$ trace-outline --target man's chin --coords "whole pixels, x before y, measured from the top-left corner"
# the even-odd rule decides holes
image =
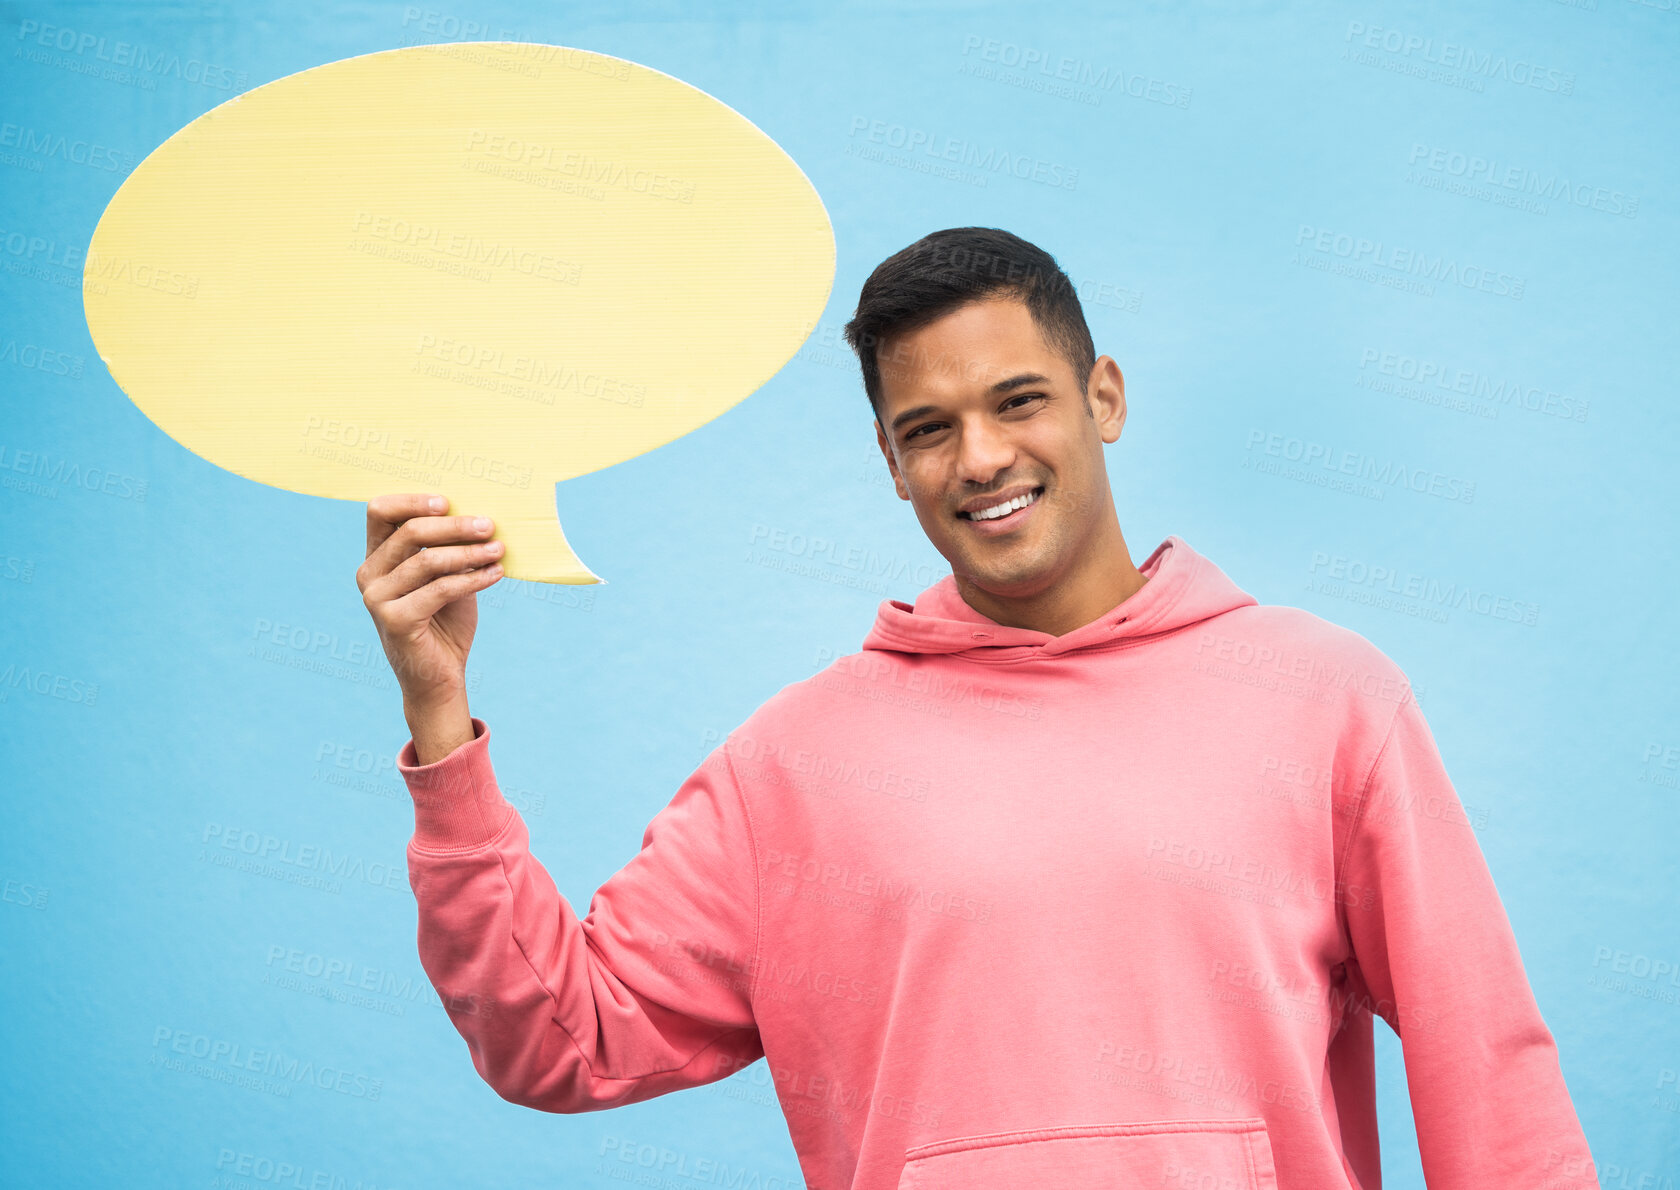
[[[954,564],[953,569],[967,576],[972,584],[999,598],[1021,598],[1044,589],[1051,577],[1053,567],[1047,559],[1029,557],[1024,554],[1016,558],[1003,558],[1000,551],[989,556],[970,554],[962,558],[960,568]]]

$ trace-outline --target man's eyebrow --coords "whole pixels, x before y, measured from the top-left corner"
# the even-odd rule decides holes
[[[1005,393],[1029,384],[1041,384],[1050,382],[1050,378],[1042,374],[1034,372],[1026,372],[1009,377],[992,385],[990,391],[995,394]],[[902,424],[914,419],[937,411],[937,405],[922,405],[902,412],[894,418],[889,428],[895,434]]]
[[[992,386],[992,393],[1002,393],[1029,384],[1035,384],[1050,383],[1050,378],[1042,374],[1031,372],[1018,374],[998,382]]]

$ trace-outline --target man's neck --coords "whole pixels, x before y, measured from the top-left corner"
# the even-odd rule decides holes
[[[1037,595],[1016,599],[997,597],[958,574],[955,579],[959,594],[972,609],[1005,626],[1030,628],[1056,636],[1063,636],[1105,615],[1141,589],[1149,579],[1135,566],[1116,525],[1112,535],[1115,543],[1093,551],[1092,562],[1082,573],[1055,583]]]

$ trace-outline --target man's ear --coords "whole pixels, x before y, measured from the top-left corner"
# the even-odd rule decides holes
[[[1096,361],[1088,388],[1088,402],[1104,443],[1112,443],[1120,437],[1126,415],[1126,406],[1123,373],[1111,356],[1103,355]]]
[[[874,421],[878,445],[884,457],[895,485],[899,498],[906,501],[910,499],[907,488],[899,472],[892,451],[878,417]]]

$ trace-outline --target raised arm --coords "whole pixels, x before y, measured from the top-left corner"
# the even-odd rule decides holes
[[[421,493],[376,497],[367,506],[367,552],[356,579],[400,687],[411,735],[396,759],[414,801],[415,829],[407,850],[411,886],[417,899],[419,957],[483,1079],[508,1101],[558,1113],[594,1110],[720,1079],[763,1055],[751,1009],[759,904],[753,842],[744,799],[723,746],[711,753],[647,827],[640,852],[597,891],[589,914],[580,920],[530,850],[527,826],[499,791],[489,757],[489,728],[468,710],[463,672],[477,622],[476,592],[498,582],[501,548],[487,519],[450,515],[444,498]]]
[[[435,763],[417,765],[411,738],[397,758],[413,798],[416,827],[407,851],[411,884],[418,903],[418,944],[421,961],[483,1079],[508,1101],[554,1113],[598,1110],[721,1079],[763,1055],[750,1004],[759,915],[751,830],[728,756],[721,745],[704,760],[647,827],[640,851],[596,891],[588,915],[580,920],[530,850],[526,824],[500,792],[490,763],[488,727],[474,716],[474,738]]]

